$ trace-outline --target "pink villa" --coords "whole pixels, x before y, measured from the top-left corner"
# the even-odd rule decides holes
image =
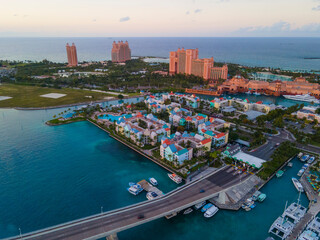
[[[122,63],[127,61],[130,60],[131,60],[131,50],[127,41],[124,44],[123,41],[118,41],[118,43],[117,44],[114,40],[112,50],[111,52],[112,62]]]
[[[176,51],[170,52],[169,74],[173,74],[180,73],[189,75],[191,74],[202,77],[206,80],[209,80],[211,84],[220,79],[226,80],[228,76],[228,66],[226,65],[219,67],[214,67],[214,61],[213,57],[209,58],[199,59],[199,49],[188,49],[180,48]]]
[[[76,47],[74,43],[73,42],[71,47],[67,42],[66,48],[68,61],[68,65],[69,67],[73,67],[78,65],[77,52]]]

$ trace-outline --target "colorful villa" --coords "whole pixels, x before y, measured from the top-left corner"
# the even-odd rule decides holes
[[[237,93],[254,92],[263,93],[276,96],[286,95],[310,94],[320,99],[320,85],[316,83],[309,83],[305,78],[301,77],[296,78],[294,81],[276,81],[270,82],[254,80],[250,80],[246,79],[239,75],[238,75],[230,79],[225,81],[222,85],[218,86],[218,92],[221,93],[227,92],[230,93]]]
[[[124,43],[123,41],[119,41],[117,44],[114,40],[112,47],[113,45],[111,52],[112,62],[121,63],[123,63],[129,60],[131,60],[131,50],[127,41]]]
[[[180,48],[176,51],[170,52],[169,73],[172,74],[180,73],[181,74],[191,75],[192,74],[196,76],[202,77],[206,80],[214,82],[220,79],[227,79],[228,75],[228,66],[226,65],[219,67],[214,67],[214,61],[213,57],[209,58],[199,59],[199,49],[188,49]]]
[[[297,118],[301,119],[305,118],[307,120],[312,121],[317,120],[319,124],[320,122],[320,114],[316,114],[316,107],[312,107],[308,106],[307,108],[306,106],[302,109],[293,114],[297,116]]]

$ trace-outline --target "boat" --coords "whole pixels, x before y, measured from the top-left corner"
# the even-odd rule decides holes
[[[194,206],[195,210],[197,210],[203,207],[206,203],[206,201],[204,201],[199,203],[195,205]]]
[[[252,94],[251,91],[246,91],[248,92],[244,92],[247,94]]]
[[[280,170],[276,173],[277,178],[280,178],[284,173],[284,171]]]
[[[306,169],[300,169],[297,175],[300,177],[301,177],[305,170]]]
[[[288,167],[292,167],[293,165],[292,161],[291,163],[290,161],[287,165]]]
[[[207,211],[209,208],[213,206],[213,204],[211,203],[209,203],[205,205],[201,210],[202,213],[203,211],[203,213]]]
[[[186,215],[192,212],[194,210],[191,208],[186,209],[183,213],[185,215]]]
[[[309,159],[309,155],[305,155],[301,157],[301,161],[304,162],[308,160]]]
[[[152,177],[153,178],[149,178],[149,182],[154,186],[157,186],[158,184],[158,183],[156,179]]]
[[[310,230],[308,230],[304,231],[299,237],[298,240],[319,240],[319,238],[317,234]]]
[[[168,173],[169,178],[175,182],[175,183],[180,184],[182,182],[182,178],[173,173],[174,174],[170,174]]]
[[[129,192],[130,193],[134,195],[137,195],[144,190],[141,186],[140,184],[131,184],[132,185],[128,188],[127,189]],[[130,185],[130,183],[128,184]]]
[[[213,216],[217,213],[219,209],[215,206],[214,205],[212,206],[204,213],[204,217],[209,218]]]
[[[261,194],[260,194],[257,200],[260,202],[262,202],[266,199],[267,195],[263,193]]]
[[[255,207],[256,206],[254,201],[253,198],[249,198],[242,204],[242,208],[246,211],[249,211]]]
[[[299,192],[304,192],[304,189],[302,185],[299,181],[298,179],[294,178],[292,178],[292,181],[294,185]]]
[[[255,202],[262,193],[259,191],[257,191],[253,194],[252,198],[253,202],[254,200]]]
[[[260,96],[261,94],[257,92],[252,93],[257,96]]]
[[[309,164],[304,164],[302,168],[302,169],[306,170],[309,166]]]
[[[146,195],[146,196],[148,200],[152,200],[158,197],[159,197],[157,193],[153,192],[148,192]]]
[[[319,105],[320,101],[313,96],[312,96],[309,94],[304,94],[302,95],[284,95],[282,96],[288,99],[299,101],[306,102],[312,102]]]
[[[302,154],[304,153],[300,152],[297,157],[300,158],[304,155]]]
[[[312,156],[308,159],[307,163],[308,161],[308,164],[312,164],[314,162],[315,158],[316,157]]]
[[[305,231],[299,236],[298,240],[319,240],[320,238],[320,219],[319,217],[315,217],[307,226]]]

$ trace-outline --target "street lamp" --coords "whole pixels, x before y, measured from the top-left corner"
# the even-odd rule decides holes
[[[101,215],[103,212],[103,206],[101,206]]]

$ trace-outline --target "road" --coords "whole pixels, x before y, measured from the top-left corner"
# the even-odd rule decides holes
[[[18,236],[9,239],[16,240],[20,239],[29,240],[27,239],[40,240],[48,239],[53,240],[65,240],[94,239],[105,237],[114,232],[118,232],[150,221],[164,216],[178,210],[182,210],[195,204],[196,203],[212,197],[217,193],[240,183],[240,176],[229,166],[228,166],[202,179],[197,180],[178,189],[160,198],[151,201],[147,201],[131,206],[81,219],[75,221],[52,227],[32,233],[23,235],[22,238]],[[242,182],[250,176],[242,174],[241,178]],[[143,219],[138,219],[138,215],[143,215]],[[199,191],[204,190],[204,192]]]

